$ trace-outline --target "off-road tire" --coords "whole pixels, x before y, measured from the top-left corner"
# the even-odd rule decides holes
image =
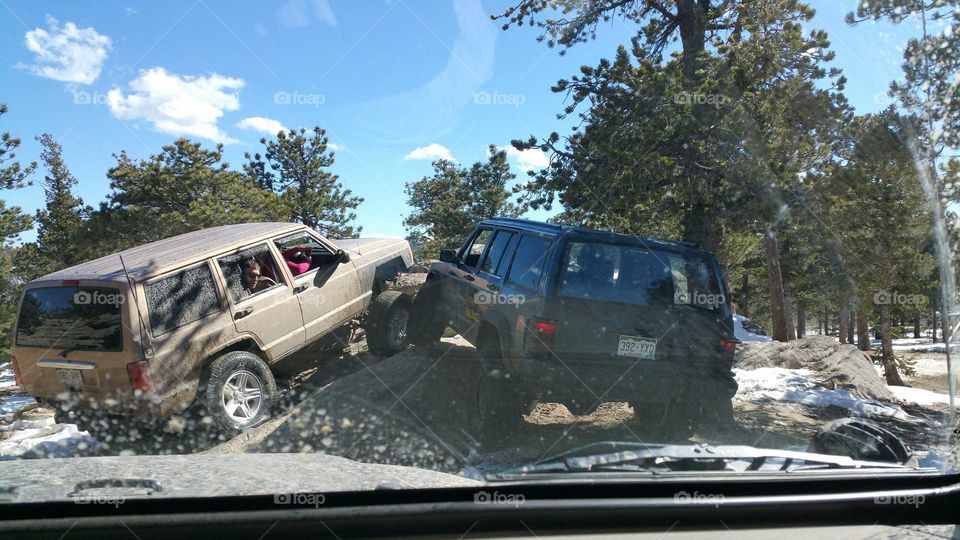
[[[384,356],[388,356],[401,352],[409,346],[410,340],[410,328],[411,314],[413,310],[411,301],[409,296],[399,291],[385,291],[374,298],[369,309],[366,331],[368,348],[373,353]]]
[[[434,281],[427,281],[417,294],[413,302],[412,319],[413,323],[410,328],[411,343],[416,346],[429,347],[439,343],[447,324],[442,308],[442,298],[440,285]]]
[[[234,434],[256,427],[271,418],[279,396],[275,379],[268,365],[257,355],[244,351],[232,351],[214,360],[209,367],[204,386],[204,398],[207,411],[219,429],[228,434]],[[227,402],[229,391],[224,392],[227,383],[237,389]],[[259,390],[259,402],[254,396],[254,390]],[[245,403],[245,407],[236,404],[240,402]]]

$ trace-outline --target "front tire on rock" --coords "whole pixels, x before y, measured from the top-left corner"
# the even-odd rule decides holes
[[[257,355],[244,351],[233,351],[218,358],[210,365],[205,387],[206,408],[216,424],[222,431],[231,434],[247,430],[261,424],[270,418],[278,398],[278,392],[275,380],[269,366]]]
[[[427,281],[418,292],[413,302],[413,307],[412,311],[414,322],[411,326],[410,332],[411,336],[411,343],[416,346],[427,347],[438,344],[446,327],[446,322],[442,308],[442,300],[440,287],[435,281]]]
[[[387,291],[378,295],[373,301],[369,309],[369,317],[366,330],[368,346],[371,352],[384,356],[388,356],[401,352],[409,346],[410,340],[409,331],[412,307],[409,296],[399,291]]]

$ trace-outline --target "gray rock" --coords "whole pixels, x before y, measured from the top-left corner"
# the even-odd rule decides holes
[[[815,373],[815,379],[827,387],[847,389],[861,398],[870,399],[892,400],[893,396],[866,353],[849,344],[841,344],[834,338],[826,336],[809,336],[803,339],[783,343],[774,341],[765,343],[750,342],[742,344],[737,351],[735,367],[747,370],[765,367],[778,367],[792,369],[806,369]]]

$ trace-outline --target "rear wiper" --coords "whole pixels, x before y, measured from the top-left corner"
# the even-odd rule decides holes
[[[533,464],[489,475],[493,479],[514,479],[521,476],[567,472],[635,471],[654,474],[671,472],[724,471],[742,472],[749,471],[789,472],[801,470],[832,469],[868,469],[909,470],[914,468],[897,463],[855,460],[849,457],[788,450],[769,449],[735,445],[672,445],[613,442],[593,444],[543,460]]]
[[[71,352],[77,349],[73,346],[63,349],[58,355],[64,358]]]

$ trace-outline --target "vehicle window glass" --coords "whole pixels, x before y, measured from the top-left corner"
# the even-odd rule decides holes
[[[558,294],[565,297],[608,301],[640,305],[657,305],[682,304],[700,308],[715,309],[724,301],[719,295],[718,284],[709,264],[703,258],[695,256],[685,257],[678,254],[649,250],[642,247],[580,242],[570,242],[566,248]]]
[[[543,271],[546,255],[551,243],[551,239],[540,237],[523,235],[520,240],[515,255],[509,271],[508,282],[530,289],[536,289]]]
[[[302,233],[274,241],[281,254],[283,261],[293,276],[303,275],[319,268],[327,267],[337,263],[337,256],[326,247],[308,234]]]
[[[150,321],[154,335],[162,335],[182,326],[202,319],[219,311],[219,302],[213,277],[208,265],[204,264],[196,267],[178,272],[149,283],[144,286]]]
[[[491,245],[480,266],[479,271],[499,275],[497,271],[504,254],[509,243],[514,234],[510,232],[503,231],[499,231],[495,236]]]
[[[465,265],[471,267],[477,267],[477,263],[492,235],[492,231],[488,229],[482,229],[476,236],[468,248],[464,252],[463,260]]]
[[[217,260],[227,282],[227,286],[235,303],[255,295],[283,286],[283,279],[278,267],[267,245],[262,244]]]
[[[22,346],[99,351],[118,351],[122,349],[121,306],[125,299],[118,289],[99,287],[50,287],[29,290],[24,297],[17,327],[16,344]]]

